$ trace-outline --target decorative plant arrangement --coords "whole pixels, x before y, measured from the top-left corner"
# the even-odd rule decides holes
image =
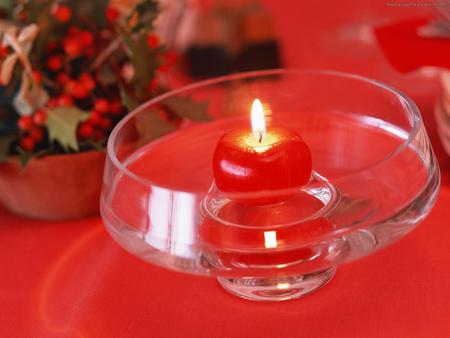
[[[166,91],[164,83],[165,73],[173,68],[176,61],[175,54],[167,48],[157,33],[155,25],[162,10],[156,0],[133,1],[135,7],[115,7],[114,3],[103,0],[55,1],[30,0],[17,2],[0,0],[0,120],[0,202],[10,210],[29,217],[44,219],[61,219],[81,217],[98,212],[106,142],[115,124],[129,112],[140,104]],[[147,121],[139,121],[138,132],[146,133],[150,130],[154,138],[174,129],[187,117],[195,121],[208,119],[205,103],[196,103],[187,98],[176,97],[164,102]]]
[[[175,61],[174,53],[168,51],[155,32],[155,21],[159,12],[158,2],[154,0],[141,1],[127,13],[123,13],[104,0],[90,1],[49,1],[31,0],[15,6],[4,12],[5,19],[0,28],[1,39],[0,56],[1,105],[0,122],[0,161],[18,154],[23,166],[32,158],[47,155],[79,152],[103,148],[111,129],[131,108],[164,91],[159,77],[172,67]],[[178,101],[171,113],[177,115],[176,108],[183,108]]]

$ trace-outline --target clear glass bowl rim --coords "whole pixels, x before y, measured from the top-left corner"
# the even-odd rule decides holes
[[[407,139],[403,142],[395,149],[382,159],[361,170],[351,174],[340,176],[337,180],[347,179],[351,179],[352,176],[361,174],[383,164],[407,148],[416,137],[423,122],[418,108],[411,98],[402,92],[392,87],[377,80],[356,74],[349,73],[331,70],[309,69],[272,69],[268,70],[246,72],[218,77],[197,82],[181,87],[158,96],[144,103],[125,116],[114,128],[108,140],[107,147],[107,156],[116,169],[125,175],[145,186],[152,187],[158,187],[173,190],[169,187],[161,186],[144,177],[139,176],[131,171],[117,158],[114,148],[115,141],[122,128],[133,118],[143,110],[172,96],[204,87],[235,80],[244,79],[255,78],[274,75],[299,75],[303,74],[312,75],[323,75],[352,80],[360,81],[391,93],[398,97],[404,104],[404,109],[410,116],[410,121],[412,121],[412,127]]]

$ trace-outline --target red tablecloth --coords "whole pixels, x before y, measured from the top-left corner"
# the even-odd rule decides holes
[[[344,23],[355,23],[369,17],[370,21],[409,14],[413,9],[385,8],[384,2],[369,5],[364,1],[343,1],[335,3],[267,1],[267,5],[276,16],[288,67],[320,66],[353,71],[379,78],[399,86],[411,94],[421,106],[443,173],[443,186],[436,206],[429,217],[413,232],[400,242],[369,257],[342,267],[330,284],[319,292],[300,300],[276,304],[257,304],[238,299],[224,292],[214,280],[171,272],[142,262],[120,249],[106,233],[99,217],[76,221],[54,223],[34,221],[17,217],[0,208],[0,337],[76,337],[80,338],[151,337],[249,337],[409,337],[450,337],[450,223],[450,162],[438,142],[432,117],[432,106],[437,86],[435,80],[423,79],[422,86],[411,86],[412,75],[397,75],[372,44],[340,42],[340,46],[352,45],[354,49],[340,49],[333,39]]]
[[[381,337],[448,337],[450,333],[449,309],[450,289],[449,216],[450,188],[443,188],[436,206],[430,215],[419,228],[398,243],[367,258],[340,268],[335,278],[322,290],[301,300],[275,304],[260,304],[241,300],[228,294],[212,279],[190,276],[168,271],[145,263],[126,253],[109,238],[98,218],[55,224],[20,219],[1,211],[0,246],[2,250],[0,270],[0,296],[1,302],[0,337],[90,337],[108,338],[119,337],[196,337]]]

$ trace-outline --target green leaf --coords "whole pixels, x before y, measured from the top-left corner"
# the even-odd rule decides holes
[[[55,1],[26,1],[23,6],[27,17],[27,22],[37,24],[39,27],[39,32],[36,38],[33,48],[33,52],[31,56],[32,60],[41,60],[47,57],[46,53],[47,47],[55,32],[55,28],[57,25],[57,23],[54,19],[51,13],[51,8]]]
[[[46,125],[48,132],[50,141],[56,141],[67,151],[70,149],[77,151],[79,150],[79,146],[76,135],[77,128],[79,123],[86,120],[90,114],[75,107],[59,107],[52,110],[48,111],[48,116],[46,121]]]
[[[80,144],[82,146],[87,146],[91,149],[97,150],[103,152],[107,151],[106,150],[106,141],[108,140],[104,139],[106,140],[96,141],[87,141]]]
[[[159,6],[158,1],[154,0],[141,0],[135,7],[134,9],[126,19],[127,24],[132,27],[132,32],[137,32],[142,29],[153,29],[154,25],[154,22],[158,16],[159,12]]]
[[[158,55],[148,47],[147,40],[148,33],[143,30],[135,34],[130,34],[125,30],[123,28],[117,27],[117,31],[121,38],[123,43],[127,48],[125,49],[128,55],[134,70],[133,85],[134,83],[136,95],[144,99],[147,98],[147,89],[151,79],[155,76],[155,72],[159,64]]]
[[[148,108],[145,112],[141,112],[135,116],[135,121],[136,128],[142,141],[142,145],[154,140],[169,133],[176,129],[173,125],[165,121],[159,117],[157,111]]]
[[[92,22],[101,27],[103,27],[106,23],[106,19],[105,14],[109,1],[107,0],[79,0],[75,1],[67,1],[66,4],[71,8],[73,13],[75,13],[77,17],[81,18],[86,19],[90,22]]]
[[[2,162],[6,160],[9,156],[10,155],[9,152],[11,144],[17,136],[16,134],[12,133],[10,134],[4,135],[0,137],[0,162]]]
[[[133,97],[129,95],[124,87],[120,87],[120,94],[122,103],[127,109],[130,112],[139,106],[139,104]]]
[[[36,152],[31,152],[25,151],[19,147],[16,148],[16,149],[20,156],[19,158],[20,166],[20,170],[23,171],[29,162],[32,158],[39,157],[49,153],[49,151],[47,150],[43,150]]]
[[[163,101],[163,105],[165,106],[175,113],[180,117],[182,117],[192,121],[200,122],[209,121],[211,118],[208,113],[208,102],[204,101],[197,102],[187,97],[169,97]]]
[[[129,47],[131,51],[130,59],[134,69],[134,74],[133,81],[140,96],[143,96],[147,89],[151,79],[155,76],[155,71],[157,67],[158,63],[156,57],[150,50],[147,44],[147,35],[144,31],[135,37]]]
[[[104,64],[98,68],[98,79],[103,86],[109,86],[117,83],[118,82],[118,78],[116,74],[114,72],[109,64]]]
[[[28,152],[25,152],[21,150],[19,151],[20,159],[19,157],[20,166],[20,170],[22,171],[24,170],[26,166],[32,158],[32,153]]]
[[[8,12],[12,10],[14,5],[16,5],[16,1],[10,0],[0,0],[0,9],[8,11]]]

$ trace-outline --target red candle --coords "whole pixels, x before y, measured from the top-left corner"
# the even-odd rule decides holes
[[[213,170],[216,186],[222,192],[228,193],[236,199],[246,203],[257,204],[268,204],[278,202],[289,197],[285,193],[280,195],[269,193],[302,186],[308,182],[312,171],[311,154],[309,148],[298,133],[285,127],[279,126],[271,126],[266,129],[263,109],[260,101],[255,99],[252,106],[252,130],[248,128],[238,129],[228,132],[221,137],[216,147],[213,159]],[[248,197],[251,193],[264,192],[269,194],[265,197]],[[245,193],[239,197],[239,193]]]

